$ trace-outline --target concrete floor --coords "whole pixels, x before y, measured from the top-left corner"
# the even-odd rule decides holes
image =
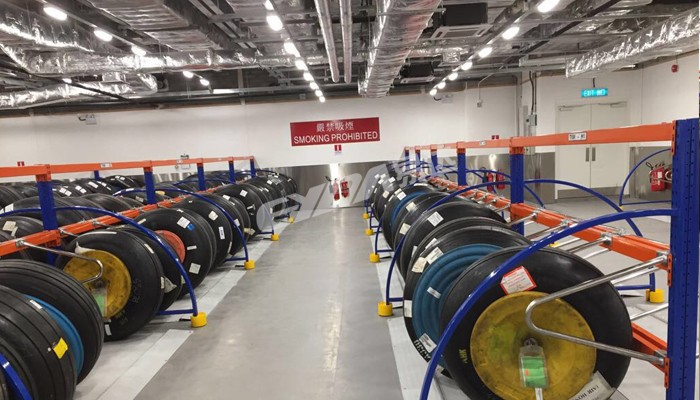
[[[264,399],[268,400],[317,399],[377,399],[390,400],[402,398],[386,321],[376,317],[377,287],[376,269],[368,265],[363,222],[356,208],[331,212],[287,227],[280,242],[272,244],[257,262],[256,269],[247,273],[209,316],[209,326],[193,333],[138,395],[137,399]]]

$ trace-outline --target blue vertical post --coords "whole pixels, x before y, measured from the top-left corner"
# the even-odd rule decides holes
[[[676,121],[676,128],[673,152],[672,208],[677,212],[671,218],[671,239],[670,243],[672,259],[670,282],[668,321],[668,382],[666,400],[694,399],[694,388],[697,375],[695,368],[695,359],[697,339],[698,287],[699,265],[698,251],[699,201],[698,154],[700,143],[698,131],[698,119]]]
[[[467,179],[466,156],[466,148],[458,146],[457,149],[457,182],[459,186],[467,186]]]
[[[419,176],[420,175],[422,171],[421,162],[420,148],[416,147],[415,150],[415,154],[416,172]]]
[[[405,147],[404,152],[404,159],[405,163],[404,167],[404,171],[408,171],[410,169],[409,165],[410,163],[410,149],[409,147]]]
[[[45,230],[54,230],[58,229],[58,223],[56,215],[54,197],[52,188],[51,175],[49,173],[42,175],[36,175],[37,187],[43,226]],[[49,253],[47,256],[47,263],[53,264],[56,258],[54,254]]]
[[[152,167],[144,167],[144,177],[146,193],[147,201],[148,204],[156,204],[157,200],[155,188],[155,182]]]
[[[230,182],[235,183],[235,174],[234,161],[229,161],[228,163],[228,167],[229,181],[232,181]]]
[[[94,177],[95,180],[99,180],[101,179],[100,175],[100,171],[99,170],[95,170],[93,171]]]
[[[433,148],[432,144],[431,147],[430,152],[431,162],[431,167],[432,169],[431,174],[435,174],[437,172],[438,168],[438,159],[437,148]]]
[[[256,175],[255,159],[253,158],[251,158],[250,161],[250,165],[251,177],[255,177]]]
[[[510,166],[511,186],[510,188],[511,204],[524,203],[524,147],[510,147]],[[524,225],[521,223],[514,226],[514,229],[518,232],[522,234],[524,233]]]
[[[204,167],[203,163],[197,163],[197,164],[198,186],[199,190],[203,191],[206,190],[206,183],[204,171]]]

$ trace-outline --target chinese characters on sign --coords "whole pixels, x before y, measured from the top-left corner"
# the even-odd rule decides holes
[[[319,145],[363,142],[380,141],[379,118],[363,118],[361,119],[353,119],[305,122],[298,122],[290,123],[292,146]]]

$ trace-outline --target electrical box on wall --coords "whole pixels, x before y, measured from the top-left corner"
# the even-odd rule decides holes
[[[527,114],[525,118],[525,123],[527,127],[536,127],[537,125],[537,114]]]

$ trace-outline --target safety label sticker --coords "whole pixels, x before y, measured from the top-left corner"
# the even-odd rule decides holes
[[[615,391],[597,370],[593,375],[590,382],[582,388],[580,392],[574,396],[569,400],[605,400],[610,398]]]
[[[416,207],[416,205],[412,202],[410,202],[406,207],[408,211],[413,211]]]
[[[579,131],[581,132],[573,132],[569,133],[568,138],[569,141],[585,141],[587,137],[587,132],[583,131]]]
[[[435,288],[429,287],[427,290],[427,292],[437,299],[440,299],[441,295],[442,294],[434,289]]]
[[[271,180],[267,180],[267,184],[270,185],[273,183]]]
[[[411,225],[404,223],[403,223],[400,229],[400,233],[401,235],[405,235],[408,231],[411,226]]]
[[[403,307],[403,311],[404,317],[408,318],[412,318],[412,301],[410,300],[404,300]]]
[[[223,226],[219,226],[218,229],[220,237],[221,240],[225,239],[225,234]]]
[[[244,190],[241,190],[240,193],[241,197],[246,197],[246,196],[248,192]]]
[[[416,273],[422,273],[424,270],[427,263],[427,262],[426,258],[420,257],[419,257],[414,264],[412,268],[412,271]]]
[[[424,346],[428,353],[432,353],[433,350],[437,347],[433,340],[429,337],[427,333],[424,333],[419,339],[420,343]]]
[[[502,288],[506,294],[510,294],[534,289],[537,286],[526,268],[521,266],[504,275],[500,283]]]
[[[406,195],[403,191],[399,190],[397,190],[396,195],[399,200],[403,200],[406,196]]]
[[[190,223],[190,222],[187,218],[183,217],[182,217],[178,220],[177,224],[183,228],[187,228]]]
[[[444,218],[441,216],[439,212],[434,212],[428,219],[428,220],[433,226],[437,226]]]
[[[226,200],[230,200],[230,196],[226,195],[221,196]]]
[[[7,232],[11,232],[15,229],[16,225],[16,222],[14,221],[6,221],[3,226],[2,230]]]
[[[383,198],[387,198],[389,194],[389,192],[388,191],[384,191],[382,195]]]
[[[195,263],[191,263],[189,270],[189,272],[193,273],[194,274],[198,274],[201,268],[201,265]]]
[[[430,264],[434,263],[443,253],[438,246],[430,252],[426,258],[427,263]]]
[[[208,218],[213,221],[217,219],[218,217],[218,216],[215,211],[211,211],[208,215]]]

